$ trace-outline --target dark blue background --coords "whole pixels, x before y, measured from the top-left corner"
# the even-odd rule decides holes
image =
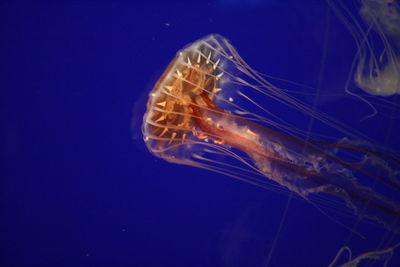
[[[173,165],[156,158],[148,152],[142,141],[140,126],[148,93],[178,49],[210,33],[218,33],[228,38],[252,67],[264,73],[342,93],[355,47],[349,33],[334,16],[323,1],[244,1],[175,1],[86,1],[26,2],[12,1],[0,3],[2,76],[1,80],[2,170],[0,189],[0,266],[261,266],[267,262],[274,238],[279,235],[270,260],[271,266],[326,266],[346,240],[349,232],[322,215],[308,203],[246,184],[221,175],[184,166]],[[320,107],[336,112],[346,105],[333,97],[320,103]],[[353,110],[357,118],[370,112],[364,104]],[[134,121],[132,141],[131,124],[132,116]],[[284,222],[282,229],[278,230],[282,217]],[[288,203],[287,217],[282,216]],[[325,34],[329,28],[328,40]]]

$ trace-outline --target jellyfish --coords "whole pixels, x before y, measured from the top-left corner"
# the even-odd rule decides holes
[[[254,70],[245,62],[227,39],[217,34],[212,34],[196,41],[179,51],[155,85],[149,95],[146,112],[143,118],[142,131],[147,148],[156,156],[172,163],[188,165],[221,173],[246,182],[278,191],[288,191],[311,203],[319,200],[318,205],[322,210],[326,205],[331,208],[330,204],[324,201],[327,197],[335,199],[359,218],[380,224],[390,231],[398,233],[400,223],[400,208],[398,196],[400,189],[400,161],[396,152],[373,143],[367,136],[297,99],[290,90],[280,88],[269,82],[266,76]],[[311,134],[310,123],[306,129],[296,127],[288,118],[293,115],[306,125],[310,117],[312,123],[320,123],[326,127],[328,133],[334,130],[343,135],[339,139],[322,134]]]
[[[295,97],[299,92],[278,87],[269,82],[271,78],[252,69],[241,57],[227,39],[214,33],[187,46],[179,51],[150,93],[142,126],[143,137],[148,149],[156,156],[173,163],[183,164],[206,169],[227,175],[240,180],[279,192],[294,192],[296,196],[316,206],[324,215],[326,210],[336,209],[343,213],[343,206],[361,220],[378,223],[390,231],[397,233],[399,225],[399,206],[398,201],[400,161],[397,152],[386,147],[378,145],[366,135],[319,111]],[[324,125],[326,130],[325,134],[311,132],[314,124]],[[297,117],[304,127],[296,127],[291,117]],[[340,202],[332,202],[332,198]]]
[[[350,6],[338,1],[333,1],[329,0],[330,5],[349,30],[355,41],[358,49],[353,63],[354,79],[356,85],[368,94],[379,96],[390,96],[400,94],[400,7],[398,1],[386,0],[363,0],[359,1],[359,16],[353,15]],[[347,88],[345,89],[350,93],[353,93]]]

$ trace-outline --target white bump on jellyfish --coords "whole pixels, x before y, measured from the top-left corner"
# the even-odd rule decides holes
[[[400,94],[400,15],[400,6],[396,1],[380,0],[364,0],[361,5],[360,12],[361,16],[369,28],[374,29],[379,36],[379,41],[383,43],[384,48],[378,60],[372,49],[373,45],[370,39],[369,33],[365,32],[365,40],[360,42],[362,43],[358,64],[355,75],[355,81],[358,86],[368,93],[373,95],[388,96],[396,94]],[[368,55],[365,49],[370,50]]]
[[[229,99],[229,102],[233,102],[234,101],[232,97],[229,97],[228,101]]]
[[[214,63],[213,68],[215,71],[220,61],[220,58],[218,58],[218,60]]]
[[[208,56],[206,60],[206,64],[209,64],[211,57],[211,51],[210,51]]]
[[[164,88],[168,90],[170,93],[173,89],[173,86],[164,86]],[[153,94],[155,93],[152,93],[152,96],[155,96]]]

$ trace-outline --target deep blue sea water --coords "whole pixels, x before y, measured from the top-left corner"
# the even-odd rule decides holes
[[[371,239],[362,240],[324,215],[308,202],[294,199],[291,194],[278,194],[213,172],[165,162],[149,153],[142,139],[141,125],[148,94],[163,71],[179,49],[208,34],[218,33],[229,39],[249,65],[263,73],[318,88],[323,92],[316,103],[317,108],[348,124],[394,150],[399,150],[399,118],[398,97],[386,98],[390,105],[382,105],[383,101],[377,100],[378,116],[365,121],[360,120],[371,112],[368,106],[353,98],[343,97],[344,85],[348,77],[352,60],[357,50],[351,35],[324,1],[237,1],[231,0],[209,1],[78,1],[34,2],[8,1],[0,3],[2,77],[0,81],[2,138],[1,142],[2,174],[0,180],[0,266],[267,266],[328,266],[342,245],[349,245],[356,254],[394,244],[399,236],[370,230]],[[391,262],[392,266],[400,266],[400,258],[398,250]],[[302,98],[304,102],[315,103],[315,95]],[[271,106],[277,113],[280,106]],[[309,122],[297,121],[300,126]]]

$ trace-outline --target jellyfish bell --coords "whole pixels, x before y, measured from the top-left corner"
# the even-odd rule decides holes
[[[218,89],[215,87],[218,77],[217,70],[218,64],[214,54],[199,41],[178,52],[176,57],[169,65],[151,92],[149,96],[147,111],[144,116],[143,133],[146,143],[150,151],[156,155],[170,161],[174,161],[180,158],[188,158],[192,152],[192,146],[199,142],[194,140],[194,134],[200,137],[200,133],[196,132],[196,126],[194,123],[194,105],[192,102],[198,101],[198,105],[205,105],[200,95],[207,90],[211,99]]]
[[[369,36],[375,34],[371,32],[365,33],[366,43],[360,42],[360,49],[366,52],[360,52],[360,56],[355,75],[355,80],[359,87],[371,94],[375,95],[388,96],[400,94],[400,11],[400,7],[397,1],[369,0],[363,0],[361,4],[360,12],[361,16],[368,28],[375,32],[378,36],[375,40]],[[373,50],[375,48],[374,44],[377,38],[383,45],[380,55]],[[368,48],[369,52],[366,51]]]
[[[374,96],[384,96],[386,97],[400,94],[400,6],[398,1],[384,0],[362,0],[357,2],[359,16],[355,15],[351,10],[350,1],[336,1],[328,0],[329,3],[338,16],[349,30],[353,37],[357,46],[357,50],[353,64],[354,81],[357,86],[365,92]],[[345,90],[351,94],[360,96],[364,99],[368,99],[368,97],[351,91],[348,84]]]

